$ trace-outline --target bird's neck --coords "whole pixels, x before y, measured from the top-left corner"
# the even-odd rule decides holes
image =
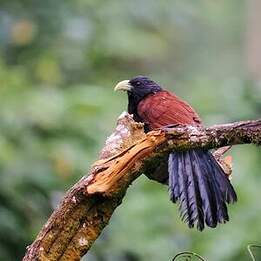
[[[138,122],[142,122],[142,121],[138,114],[137,110],[138,104],[140,100],[136,100],[132,98],[134,97],[130,97],[130,95],[127,96],[129,96],[128,99],[129,97],[128,102],[128,113],[133,115],[135,121]]]
[[[141,122],[145,124],[144,127],[145,132],[147,132],[149,131],[149,127],[147,125],[142,119],[139,115],[137,110],[139,102],[143,100],[143,99],[149,95],[154,95],[154,93],[151,93],[141,97],[142,96],[135,95],[132,93],[128,93],[128,113],[133,115],[133,119],[137,122]]]

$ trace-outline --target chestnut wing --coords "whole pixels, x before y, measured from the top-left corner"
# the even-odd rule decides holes
[[[148,96],[139,103],[137,111],[141,119],[148,125],[150,130],[160,128],[168,125],[175,124],[182,124],[201,125],[201,121],[198,115],[192,108],[189,104],[185,102],[175,95],[166,91],[162,91]]]

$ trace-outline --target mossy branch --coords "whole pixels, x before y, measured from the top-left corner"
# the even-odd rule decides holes
[[[105,146],[101,153],[100,160],[94,163],[88,176],[85,176],[68,191],[59,206],[53,213],[38,235],[36,239],[28,248],[23,260],[26,261],[46,260],[50,261],[61,260],[79,260],[88,251],[103,229],[108,223],[115,209],[120,205],[128,187],[132,182],[143,173],[153,173],[159,165],[154,162],[160,162],[171,150],[186,150],[194,148],[210,149],[239,144],[245,144],[252,143],[257,145],[261,145],[261,120],[247,121],[214,126],[207,128],[200,128],[192,126],[187,126],[169,127],[164,130],[153,131],[144,135],[142,124],[134,122],[131,116],[125,113],[120,116],[115,132],[108,138]],[[150,176],[151,178],[161,182],[160,179]]]

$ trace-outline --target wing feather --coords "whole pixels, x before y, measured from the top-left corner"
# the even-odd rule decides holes
[[[150,129],[154,129],[163,127],[172,124],[180,124],[201,125],[201,121],[198,115],[192,108],[189,104],[185,102],[175,95],[167,91],[161,91],[154,94],[149,95],[140,102],[137,110],[138,114],[149,127]]]

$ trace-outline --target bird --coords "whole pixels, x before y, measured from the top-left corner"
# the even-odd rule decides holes
[[[199,231],[203,231],[206,226],[214,228],[220,223],[226,223],[229,219],[227,204],[237,202],[237,195],[230,181],[225,173],[210,151],[200,148],[183,151],[173,151],[169,153],[167,160],[167,177],[168,189],[171,202],[179,204],[180,218],[191,228],[196,227]],[[186,102],[177,96],[172,92],[165,90],[156,82],[145,76],[137,76],[129,80],[124,80],[119,82],[114,89],[116,91],[122,90],[127,92],[128,100],[128,113],[133,115],[134,121],[144,123],[144,131],[147,132],[158,129],[163,129],[167,126],[174,125],[181,125],[204,126],[197,112]]]

